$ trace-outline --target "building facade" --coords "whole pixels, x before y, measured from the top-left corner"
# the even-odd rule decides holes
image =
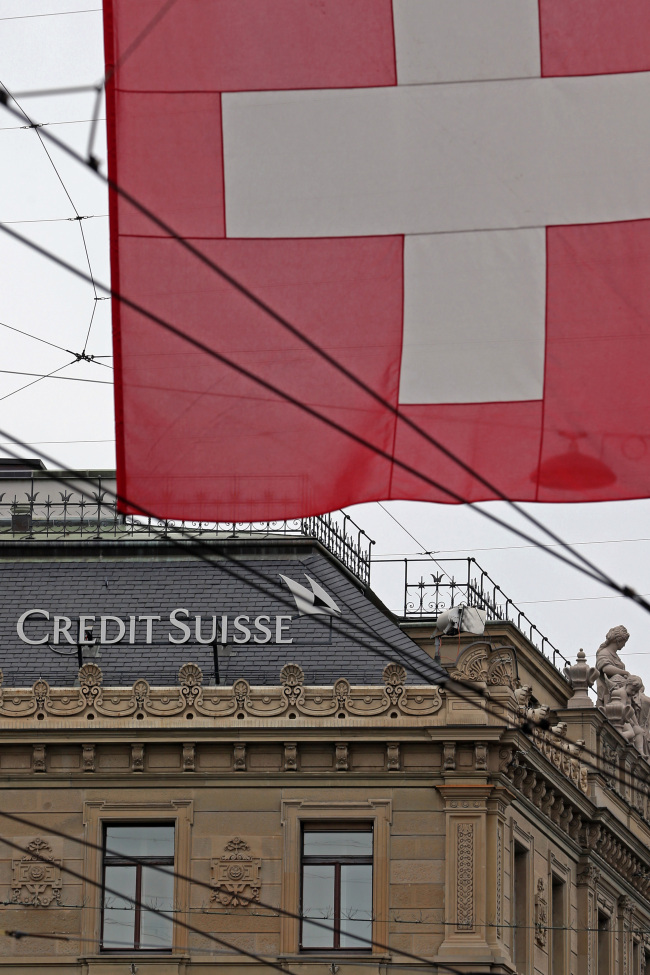
[[[399,620],[369,590],[363,553],[327,523],[282,532],[215,529],[190,537],[166,525],[162,539],[150,524],[130,530],[102,495],[111,477],[82,508],[71,487],[53,487],[46,472],[6,471],[0,546],[2,581],[0,723],[0,964],[8,973],[162,973],[281,970],[302,975],[382,975],[390,969],[555,975],[642,975],[650,949],[650,769],[635,704],[616,684],[618,647],[598,651],[603,694],[598,708],[586,692],[596,676],[582,657],[565,674],[511,622],[491,620],[484,635],[432,636],[435,619]]]

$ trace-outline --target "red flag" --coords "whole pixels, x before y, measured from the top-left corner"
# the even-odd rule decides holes
[[[645,0],[428,0],[177,0],[161,18],[162,0],[111,0],[105,5],[110,175],[117,183],[367,386],[513,499],[565,502],[650,496],[650,288],[650,119],[650,7]],[[119,489],[124,496],[163,517],[239,520],[293,517],[378,498],[455,500],[399,465],[407,465],[470,501],[496,496],[164,231],[114,192],[110,195],[113,288],[267,383],[266,388],[114,301]]]

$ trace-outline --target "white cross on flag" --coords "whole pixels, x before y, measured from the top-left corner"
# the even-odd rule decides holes
[[[112,179],[310,340],[305,343],[116,193],[110,195],[113,288],[248,372],[248,376],[115,301],[119,490],[131,501],[163,517],[236,520],[294,517],[373,499],[483,500],[495,494],[425,440],[415,424],[512,499],[561,502],[648,497],[650,489],[650,4],[645,0],[225,0],[111,0],[105,5],[110,173]],[[374,391],[392,411],[318,354],[319,348]]]

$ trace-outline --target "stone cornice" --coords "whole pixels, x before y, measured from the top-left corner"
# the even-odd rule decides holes
[[[530,747],[525,750],[519,749],[515,740],[502,744],[500,751],[501,764],[500,769],[518,793],[534,805],[542,815],[587,855],[595,853],[619,876],[623,876],[638,894],[650,903],[650,865],[646,847],[607,811],[597,809],[586,795],[580,795],[580,790],[563,776],[553,773],[548,767],[544,768],[536,749]]]

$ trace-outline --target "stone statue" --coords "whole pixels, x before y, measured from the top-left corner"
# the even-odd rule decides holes
[[[619,625],[609,630],[604,641],[599,647],[596,654],[596,668],[598,672],[597,691],[597,706],[603,709],[610,699],[610,690],[605,678],[610,680],[616,676],[630,676],[619,656],[620,651],[629,639],[629,634],[625,626]]]
[[[619,655],[629,638],[629,634],[625,626],[618,626],[609,630],[604,641],[597,650],[596,658],[597,682],[597,705],[620,732],[645,758],[650,757],[650,697],[645,694],[645,689],[641,678],[628,672]]]

